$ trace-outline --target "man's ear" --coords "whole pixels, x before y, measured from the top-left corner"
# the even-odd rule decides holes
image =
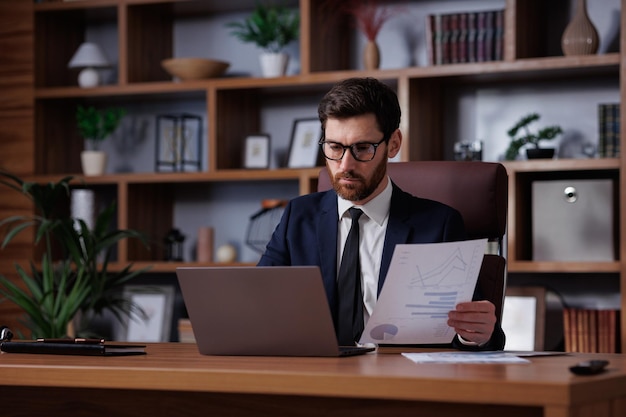
[[[396,130],[391,136],[388,143],[388,158],[393,158],[397,155],[400,150],[402,141],[402,134],[400,130],[401,129],[396,129]]]

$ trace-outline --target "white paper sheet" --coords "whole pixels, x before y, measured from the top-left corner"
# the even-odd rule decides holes
[[[447,325],[447,314],[460,302],[471,301],[487,243],[486,238],[466,241],[429,244],[405,244],[396,246],[385,282],[375,308],[364,329],[360,343],[390,344],[421,344],[450,343],[455,335],[454,330]]]
[[[530,361],[522,358],[510,353],[486,351],[488,352],[442,352],[420,353],[402,353],[402,355],[416,363],[506,363],[521,364],[530,363]]]

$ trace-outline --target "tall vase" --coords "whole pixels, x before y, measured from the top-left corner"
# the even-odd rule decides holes
[[[578,0],[576,13],[573,18],[564,31],[561,42],[564,55],[568,56],[573,55],[587,55],[596,53],[599,45],[599,39],[597,31],[590,19],[587,13],[586,0]]]
[[[364,68],[367,70],[371,70],[378,69],[380,64],[380,53],[378,45],[375,41],[368,41],[365,47],[363,57]]]

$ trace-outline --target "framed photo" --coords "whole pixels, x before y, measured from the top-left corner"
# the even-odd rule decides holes
[[[544,351],[545,312],[546,306],[546,289],[543,287],[507,287],[504,302],[502,320],[502,327],[506,335],[506,341],[505,350],[520,351]]]
[[[245,143],[244,168],[253,168],[264,169],[269,168],[270,142],[270,136],[265,134],[260,134],[256,135],[253,135],[246,137]]]
[[[293,124],[287,168],[308,168],[316,166],[319,158],[319,147],[318,143],[322,133],[321,126],[318,118],[308,118],[304,119],[296,119]]]
[[[123,339],[130,342],[168,342],[170,337],[170,330],[173,311],[174,291],[174,287],[170,285],[149,286],[139,285],[133,285],[124,287],[124,293],[125,297],[143,310],[145,317],[143,317],[138,313],[133,312],[125,324],[122,334]]]

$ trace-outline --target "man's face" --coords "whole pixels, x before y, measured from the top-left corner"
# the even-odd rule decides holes
[[[393,157],[398,152],[401,139],[399,129],[392,136],[388,144],[384,142],[379,145],[373,159],[367,162],[356,161],[349,149],[346,150],[342,159],[338,161],[326,160],[326,164],[334,189],[340,197],[358,204],[363,204],[370,200],[380,193],[387,186],[386,167],[388,157]],[[379,143],[384,136],[377,126],[376,117],[372,114],[367,114],[344,119],[329,118],[326,123],[325,140],[339,143],[346,146],[361,142]]]

